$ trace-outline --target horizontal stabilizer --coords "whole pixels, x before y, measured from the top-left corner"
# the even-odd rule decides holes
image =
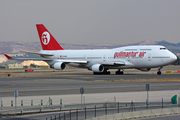
[[[3,55],[8,59],[14,59],[11,57],[6,54]]]

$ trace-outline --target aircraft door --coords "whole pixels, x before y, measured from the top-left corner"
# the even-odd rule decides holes
[[[151,61],[151,54],[149,54],[148,57],[148,61]]]
[[[130,61],[130,57],[126,57],[127,60]]]
[[[103,55],[103,61],[106,61],[106,55]]]
[[[85,56],[84,54],[84,59],[87,60],[86,54]]]

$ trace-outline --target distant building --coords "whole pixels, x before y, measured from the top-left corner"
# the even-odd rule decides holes
[[[23,65],[21,64],[10,64],[9,63],[8,68],[11,69],[23,68]]]
[[[4,55],[0,55],[0,63],[8,61],[7,60],[7,59]]]
[[[180,53],[176,53],[177,56],[180,56]]]
[[[30,66],[32,64],[38,66],[49,66],[46,62],[42,61],[38,61],[28,60],[29,61],[25,61],[21,63],[23,66]]]

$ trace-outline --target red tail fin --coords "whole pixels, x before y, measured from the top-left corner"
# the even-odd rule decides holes
[[[36,24],[37,29],[41,43],[43,51],[44,50],[64,50],[60,45],[51,34],[44,26],[43,24]]]

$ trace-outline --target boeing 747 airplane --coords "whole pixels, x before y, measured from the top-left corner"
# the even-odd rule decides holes
[[[93,71],[94,75],[99,74],[110,74],[109,68],[110,69],[117,69],[116,74],[124,74],[123,70],[126,69],[133,69],[131,68],[137,69],[143,71],[150,71],[152,67],[153,68],[159,68],[157,74],[161,76],[161,71],[162,67],[174,62],[177,60],[177,57],[165,47],[163,46],[158,45],[138,46],[130,46],[122,47],[111,49],[105,49],[83,50],[65,50],[55,39],[51,34],[44,26],[43,24],[38,24],[36,25],[40,40],[43,49],[36,53],[37,52],[24,52],[27,53],[36,54],[41,56],[43,58],[15,58],[18,60],[42,60],[49,64],[51,68],[53,68],[57,70],[63,70],[66,68],[66,64],[73,66],[87,69]],[[6,54],[4,55],[9,59],[14,59]]]

